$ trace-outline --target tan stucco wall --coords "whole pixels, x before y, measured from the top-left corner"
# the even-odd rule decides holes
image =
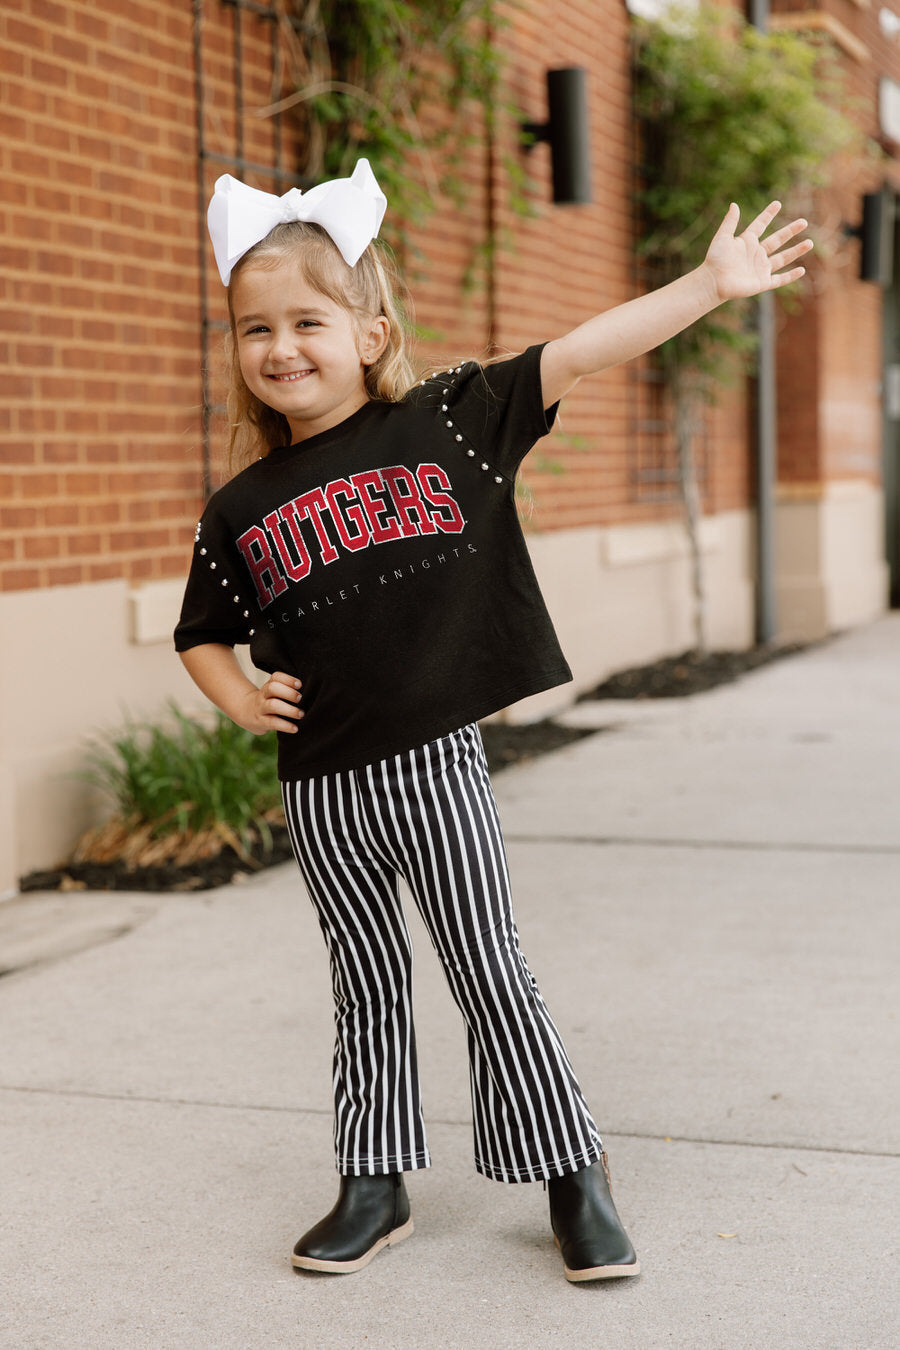
[[[832,481],[808,493],[796,488],[779,501],[777,510],[776,553],[778,561],[777,603],[780,634],[787,639],[812,640],[841,629],[870,621],[886,609],[889,585],[888,571],[884,556],[884,504],[882,490],[867,481]]]
[[[77,778],[91,734],[120,726],[128,713],[139,719],[159,714],[170,697],[189,709],[204,705],[171,649],[171,636],[183,589],[180,581],[150,583],[134,590],[119,581],[0,595],[0,628],[5,638],[0,666],[0,895],[14,888],[19,875],[63,859],[80,832],[96,818],[98,804],[93,791]],[[676,521],[632,526],[588,527],[529,535],[536,570],[575,677],[573,683],[522,702],[506,714],[512,721],[530,720],[556,712],[613,671],[689,648],[693,642],[687,541],[680,523]],[[782,500],[778,513],[779,607],[783,636],[810,638],[872,619],[886,604],[886,570],[882,558],[881,492],[863,483],[833,484],[817,498]],[[753,523],[751,514],[737,510],[704,520],[702,536],[708,581],[708,636],[711,647],[738,649],[753,643]]]
[[[98,583],[0,594],[0,625],[5,636],[0,672],[0,894],[10,887],[23,872],[55,863],[96,815],[96,800],[92,788],[74,776],[84,765],[85,746],[92,733],[120,726],[128,713],[140,718],[160,712],[169,697],[196,702],[192,686],[171,648],[171,631],[183,588],[183,582],[158,582],[134,590],[117,580]]]

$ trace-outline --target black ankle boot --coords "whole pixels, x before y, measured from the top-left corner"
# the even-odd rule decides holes
[[[334,1273],[349,1273],[363,1268],[382,1247],[394,1244],[409,1236],[413,1230],[409,1201],[401,1173],[370,1176],[342,1176],[338,1200],[331,1212],[300,1239],[294,1248],[292,1265],[302,1269]]]
[[[548,1182],[551,1223],[557,1245],[562,1253],[566,1278],[573,1282],[613,1278],[638,1274],[640,1268],[634,1250],[617,1214],[610,1192],[607,1160],[605,1152],[599,1161],[582,1170]]]

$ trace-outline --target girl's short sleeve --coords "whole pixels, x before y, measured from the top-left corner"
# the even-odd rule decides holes
[[[186,586],[180,618],[174,633],[175,647],[178,652],[209,643],[233,645],[250,643],[252,618],[247,596],[241,594],[234,579],[240,575],[237,566],[233,564],[226,534],[211,502],[202,516],[195,533],[194,552]]]
[[[423,401],[442,400],[439,411],[446,416],[448,428],[456,428],[459,439],[475,447],[500,471],[513,477],[526,454],[539,439],[551,431],[556,417],[557,403],[545,410],[540,375],[542,344],[530,347],[518,355],[484,365],[473,361],[433,375],[418,392]]]

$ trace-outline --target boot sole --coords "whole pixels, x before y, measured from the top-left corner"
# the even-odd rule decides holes
[[[352,1273],[365,1267],[379,1251],[388,1246],[395,1245],[411,1235],[415,1228],[411,1217],[405,1224],[379,1239],[361,1257],[348,1261],[333,1261],[293,1254],[291,1258],[292,1266],[299,1269],[329,1273]]]
[[[633,1263],[605,1265],[582,1269],[571,1270],[564,1262],[564,1271],[566,1279],[571,1282],[580,1282],[627,1277],[636,1275],[640,1273],[640,1264],[637,1260]],[[557,1248],[561,1251],[558,1239],[554,1236],[554,1241]]]

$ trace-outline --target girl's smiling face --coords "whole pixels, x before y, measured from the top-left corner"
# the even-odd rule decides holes
[[[388,322],[382,316],[358,320],[354,314],[309,285],[289,257],[259,266],[247,265],[233,281],[231,297],[238,357],[245,384],[256,397],[286,417],[295,443],[336,426],[369,401],[364,381],[365,367],[378,358],[388,338]]]

